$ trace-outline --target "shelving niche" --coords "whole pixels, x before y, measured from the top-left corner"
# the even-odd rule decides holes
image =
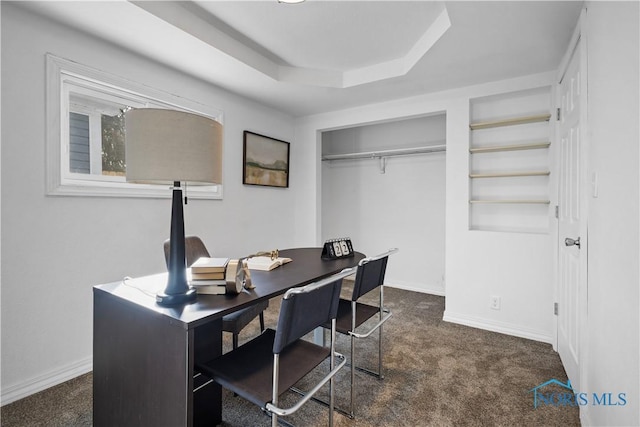
[[[550,199],[549,195],[550,177],[551,117],[549,113],[551,92],[549,87],[474,99],[470,102],[469,187],[469,228],[473,230],[544,233],[549,232],[549,219]]]

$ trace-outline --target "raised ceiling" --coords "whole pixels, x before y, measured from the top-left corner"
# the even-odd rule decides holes
[[[303,4],[287,5],[274,0],[252,1],[147,1],[131,2],[121,0],[106,2],[24,2],[24,6],[224,88],[296,116],[318,113],[553,70],[557,68],[576,24],[582,3],[575,1],[500,1],[496,2],[376,1],[328,1],[308,0]],[[113,22],[119,22],[114,32]]]
[[[404,75],[417,63],[450,27],[448,14],[443,2],[336,2],[309,2],[295,6],[279,4],[275,2],[214,2],[200,1],[195,4],[216,20],[210,22],[235,40],[239,40],[272,62],[278,72],[269,75],[279,81],[299,82],[315,86],[348,87]],[[251,19],[244,19],[249,15],[262,17],[259,24]]]

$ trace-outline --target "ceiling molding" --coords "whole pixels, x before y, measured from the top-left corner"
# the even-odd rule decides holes
[[[427,53],[444,34],[451,27],[451,23],[447,9],[443,5],[443,9],[435,20],[428,28],[424,34],[404,57],[370,66],[344,72],[343,77],[344,83],[342,87],[349,87],[383,80],[404,75],[410,71]]]
[[[510,1],[501,2],[485,1],[472,2],[314,1],[295,6],[280,5],[271,0],[259,2],[233,1],[140,1],[113,0],[84,2],[51,1],[7,2],[18,8],[28,10],[80,32],[102,40],[235,94],[297,117],[400,99],[557,70],[577,22],[583,3],[574,1],[532,2]],[[81,36],[76,43],[86,43]],[[82,62],[83,56],[71,59]]]
[[[152,15],[205,43],[216,50],[225,54],[275,80],[279,80],[279,65],[246,44],[229,35],[215,26],[209,14],[190,2],[158,1],[143,1],[132,1],[130,2]]]
[[[301,84],[311,86],[338,88],[346,88],[402,76],[411,70],[427,53],[452,25],[444,3],[439,3],[441,10],[431,24],[428,24],[424,33],[405,55],[394,59],[359,68],[342,70],[316,69],[285,65],[276,60],[276,55],[266,55],[258,51],[256,44],[194,3],[166,1],[132,1],[132,3],[154,16],[204,42],[219,51],[224,53],[263,74],[279,82]]]

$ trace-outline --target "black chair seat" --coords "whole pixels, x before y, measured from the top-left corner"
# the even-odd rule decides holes
[[[349,300],[342,299],[339,301],[338,314],[336,320],[336,331],[342,334],[348,334],[352,328],[352,302]],[[361,303],[356,303],[356,328],[358,327],[371,318],[379,313],[379,307]],[[326,329],[330,327],[330,325],[325,325]]]
[[[232,352],[221,356],[197,367],[203,373],[223,386],[262,408],[272,400],[273,357],[273,347],[275,336],[275,331],[267,328],[264,333],[244,344]],[[328,357],[331,349],[306,341],[298,340],[284,349],[280,355],[280,374],[278,391],[279,395],[291,388],[295,383]]]

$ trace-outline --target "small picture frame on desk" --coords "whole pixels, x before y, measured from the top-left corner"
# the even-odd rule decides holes
[[[248,185],[289,188],[289,177],[290,143],[248,131],[244,131],[243,138],[243,184]]]

